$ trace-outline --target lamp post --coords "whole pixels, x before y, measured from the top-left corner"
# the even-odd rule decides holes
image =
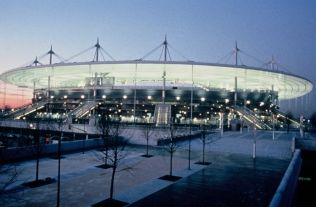
[[[188,169],[191,170],[191,148],[192,132],[192,124],[193,108],[192,110],[193,104],[193,86],[194,82],[193,77],[193,63],[191,66],[191,82],[190,99],[190,118],[189,135],[189,146],[188,163]]]
[[[273,113],[272,114],[272,139],[275,140],[275,117]]]
[[[64,122],[62,118],[59,119],[59,123],[57,124],[59,124],[60,132],[60,136],[58,140],[58,151],[57,155],[58,161],[58,171],[57,188],[57,207],[61,206],[60,205],[60,178],[61,162],[61,140],[63,136],[63,123],[68,121],[68,116]]]
[[[58,155],[57,153],[58,161],[58,172],[57,189],[57,207],[61,206],[60,205],[60,170],[61,164],[60,166],[61,162],[61,139],[63,136],[62,124],[62,120],[61,119],[59,125],[60,129],[60,136],[58,140]]]
[[[252,156],[254,160],[256,157],[256,125],[254,121],[253,126],[253,155]]]

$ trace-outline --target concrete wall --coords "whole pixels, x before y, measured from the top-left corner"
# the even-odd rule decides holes
[[[0,149],[0,154],[2,161],[6,162],[23,160],[26,159],[35,158],[36,156],[36,146],[32,146],[34,147],[21,147],[5,149],[5,148]],[[62,142],[61,147],[62,154],[63,154],[76,151],[81,151],[98,147],[102,145],[102,140],[100,139],[90,139],[88,140],[80,140],[76,141]],[[44,144],[46,145],[41,145],[40,150],[41,150],[40,155],[42,156],[46,156],[57,155],[58,145],[59,144]]]
[[[294,153],[293,157],[285,173],[277,190],[269,206],[272,207],[288,207],[292,206],[292,204],[295,192],[297,185],[299,175],[301,170],[302,160],[301,155],[301,151],[297,149]]]

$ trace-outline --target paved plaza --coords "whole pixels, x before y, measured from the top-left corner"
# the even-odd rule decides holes
[[[238,205],[250,206],[251,201],[264,206],[268,203],[277,187],[292,156],[291,146],[293,137],[298,135],[294,132],[276,132],[273,140],[271,131],[257,131],[255,135],[256,145],[256,162],[252,159],[254,136],[253,132],[244,131],[243,133],[237,132],[225,132],[223,137],[218,133],[208,135],[205,160],[212,163],[207,166],[194,163],[201,160],[202,143],[199,137],[191,141],[191,154],[190,171],[188,167],[188,141],[180,142],[174,156],[173,167],[173,174],[183,178],[175,182],[165,181],[158,178],[169,173],[169,163],[170,157],[165,147],[161,146],[150,146],[150,154],[155,155],[149,158],[141,157],[145,152],[145,146],[139,145],[128,146],[124,151],[125,157],[121,162],[116,175],[114,191],[114,198],[128,203],[132,206],[177,206],[186,206],[182,204],[198,199],[203,201],[200,206],[206,206],[215,200],[225,199],[226,203],[219,202],[217,206],[228,206],[239,200],[241,195],[245,203],[234,203]],[[61,161],[61,206],[90,206],[108,198],[109,192],[111,169],[104,169],[95,167],[103,163],[98,150],[92,150],[81,153],[67,154]],[[23,161],[15,164],[19,175],[16,182],[9,186],[9,191],[0,197],[0,206],[56,206],[57,188],[57,182],[36,188],[21,187],[21,184],[35,179],[35,160]],[[43,158],[40,161],[39,178],[51,177],[57,179],[57,159]],[[204,193],[198,193],[202,188]],[[239,189],[248,189],[243,192]],[[193,195],[190,191],[196,191]],[[163,201],[157,203],[159,199]],[[204,183],[204,187],[200,185]]]

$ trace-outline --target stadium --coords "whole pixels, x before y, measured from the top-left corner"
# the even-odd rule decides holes
[[[102,114],[107,113],[113,119],[117,119],[129,123],[164,125],[174,124],[208,124],[220,127],[224,126],[228,128],[253,125],[260,129],[271,129],[273,124],[278,123],[282,127],[287,116],[279,108],[279,101],[297,98],[307,94],[313,89],[313,84],[305,78],[278,70],[238,65],[238,51],[237,44],[234,53],[236,61],[235,65],[188,61],[171,61],[167,39],[164,42],[144,57],[161,48],[161,60],[157,61],[141,59],[125,61],[116,61],[100,46],[99,42],[90,49],[95,49],[95,55],[93,61],[85,62],[66,62],[52,63],[52,57],[57,54],[51,49],[47,54],[50,59],[49,64],[41,64],[37,58],[31,65],[10,70],[0,75],[0,79],[6,83],[33,90],[32,104],[1,114],[6,119],[27,119],[55,120],[66,119],[72,123],[80,123],[98,119]],[[102,51],[110,57],[111,61],[99,61]],[[299,127],[299,122],[291,119],[293,126]]]

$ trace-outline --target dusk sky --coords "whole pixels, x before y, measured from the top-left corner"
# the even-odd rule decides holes
[[[297,0],[167,0],[152,1],[140,0],[91,0],[87,1],[81,0],[0,0],[0,73],[20,66],[47,52],[52,44],[55,52],[66,59],[94,44],[99,36],[100,44],[117,60],[124,60],[140,58],[153,48],[162,42],[166,33],[171,45],[188,58],[195,61],[210,62],[217,62],[224,56],[232,50],[236,40],[240,49],[246,53],[264,62],[268,62],[272,56],[290,72],[304,77],[316,83],[316,1],[310,0],[301,1]],[[311,95],[291,102],[297,112],[306,103],[309,112],[316,111],[316,106],[312,102],[315,96],[314,90]],[[260,66],[263,64],[245,56],[241,56],[244,65]],[[184,60],[179,56],[171,51],[171,55],[176,60]],[[150,57],[150,59],[159,59],[159,53]],[[284,105],[289,108],[289,103]]]

